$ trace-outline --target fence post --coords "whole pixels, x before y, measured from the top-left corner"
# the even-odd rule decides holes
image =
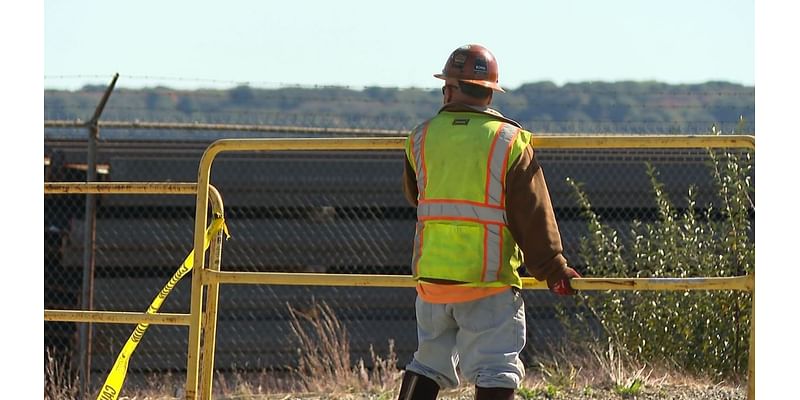
[[[81,305],[81,309],[91,311],[93,307],[93,293],[95,258],[96,205],[95,194],[86,194],[85,217]],[[99,119],[114,88],[119,75],[116,73],[96,108],[93,117],[86,123],[89,132],[88,139],[86,183],[96,181],[97,145],[99,138]],[[84,323],[79,325],[79,371],[81,398],[87,398],[90,393],[90,382],[92,342],[91,337],[91,323]]]

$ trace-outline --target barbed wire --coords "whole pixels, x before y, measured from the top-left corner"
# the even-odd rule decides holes
[[[551,88],[533,87],[540,84],[553,84],[547,80],[522,84],[515,89],[505,88],[509,94],[516,94],[521,90],[539,93],[617,95],[645,94],[677,96],[755,96],[755,87],[725,82],[712,81],[699,84],[672,84],[657,82],[645,82],[631,81],[629,83],[647,85],[666,86],[671,89],[653,92],[651,87],[645,87],[630,91],[591,89],[592,86],[602,87],[628,82],[581,82],[569,83]],[[202,88],[177,90],[158,84],[148,88],[124,90],[154,90],[164,87],[160,90],[169,90],[175,94],[197,91],[209,92],[220,91],[219,95],[227,95],[227,91],[243,86],[253,89],[269,90],[292,89],[342,89],[360,92],[370,88],[391,89],[414,89],[422,91],[439,91],[441,85],[432,85],[428,87],[412,86],[378,86],[370,85],[358,86],[342,84],[303,84],[275,81],[232,80],[186,77],[120,74],[120,89],[124,88],[124,79],[151,81],[166,81],[204,83],[230,86],[230,88]],[[742,87],[742,90],[715,90],[693,91],[683,89],[687,87],[721,83],[727,85],[736,85]],[[76,74],[78,75],[45,75],[44,80],[73,79],[111,79],[106,75]],[[570,88],[579,84],[585,89],[579,90]],[[96,86],[94,83],[86,86]]]
[[[179,77],[171,76],[136,75],[119,74],[119,78],[148,81],[162,81],[185,82],[224,85],[231,86],[231,88],[242,86],[246,86],[254,88],[302,88],[306,89],[337,88],[360,90],[367,86],[359,86],[332,84],[328,85],[316,84],[302,84],[276,81],[232,80],[205,78]],[[109,79],[108,75],[45,75],[45,79]],[[433,90],[438,89],[438,86],[432,86],[428,88],[419,88]],[[214,90],[214,88],[199,88],[196,90]],[[154,82],[154,88],[163,85],[160,83]],[[123,86],[125,82],[120,82]]]
[[[550,119],[526,119],[524,122],[572,124],[592,124],[601,123],[624,124],[649,124],[654,125],[658,124],[662,125],[671,124],[679,125],[694,124],[708,124],[721,123],[720,121],[712,120],[673,120],[657,121],[631,120],[621,121],[609,119],[595,119],[588,120]],[[355,119],[362,120],[389,121],[406,121],[410,118],[393,117],[389,116],[345,116],[341,114],[329,113],[292,113],[271,111],[271,112],[252,113],[261,115],[265,119],[271,119],[271,117],[282,117],[282,119],[292,119],[299,120],[323,117],[328,118],[335,118],[347,120]],[[197,111],[193,113],[186,114],[186,118],[194,118],[198,114],[204,116],[221,116],[243,114],[238,112],[213,112]],[[82,117],[76,115],[72,118],[64,117],[58,118],[69,120],[82,120]],[[154,114],[162,113],[165,114],[170,110],[160,110]],[[754,122],[745,120],[746,125]],[[106,114],[112,114],[107,109]],[[738,123],[732,121],[729,123]]]
[[[604,104],[602,109],[646,109],[650,110],[667,109],[674,110],[679,109],[698,110],[736,110],[747,111],[755,109],[755,105],[744,105],[740,106],[730,105],[679,105],[639,104]],[[183,112],[177,106],[156,108],[129,106],[122,106],[109,104],[108,110],[154,113]],[[229,110],[204,110],[201,106],[194,106],[195,112],[212,113],[221,113],[246,115],[269,112],[279,112],[262,108],[243,108],[239,107]],[[65,111],[70,110],[94,110],[95,105],[55,104],[46,104],[45,108]],[[557,107],[571,107],[570,110],[577,111],[582,111],[581,107],[588,107],[592,105],[578,105],[566,103],[562,104],[546,102],[533,104],[539,106],[546,105]],[[375,101],[363,100],[356,100],[352,101],[335,99],[324,99],[328,101],[335,101],[339,103],[358,103],[373,104]],[[385,104],[406,104],[410,105],[425,104],[429,102],[401,101],[389,102],[381,102]],[[506,109],[515,107],[509,104],[498,105]],[[373,109],[370,113],[380,113],[380,109]],[[322,99],[308,101],[318,101]]]
[[[103,129],[125,129],[207,131],[226,131],[272,133],[283,133],[287,134],[300,133],[343,135],[351,134],[403,136],[408,133],[409,129],[391,129],[371,127],[364,128],[335,126],[310,126],[267,124],[245,124],[194,122],[171,122],[118,120],[116,121],[101,121],[97,124]],[[79,120],[45,120],[44,128],[69,129],[83,128],[87,126],[85,121]],[[594,131],[594,134],[600,133],[611,134],[613,130],[609,129],[600,131]],[[713,123],[705,126],[709,127],[720,124]],[[605,124],[592,124],[597,127],[601,127]],[[740,134],[753,132],[739,132]],[[633,128],[638,126],[628,125]]]
[[[324,112],[296,112],[266,111],[213,111],[195,110],[189,113],[178,110],[171,110],[161,109],[149,110],[145,108],[110,108],[104,112],[106,116],[121,112],[138,111],[143,115],[154,116],[160,115],[174,117],[181,115],[187,118],[208,117],[222,118],[227,117],[257,117],[263,119],[278,118],[285,119],[307,119],[323,117],[327,118],[350,119],[378,120],[382,121],[389,120],[403,121],[412,119],[417,120],[412,116],[399,116],[383,115],[379,113],[367,115],[361,114],[344,115],[340,113]],[[577,119],[564,119],[532,118],[525,121],[568,123],[615,123],[660,124],[669,123],[692,124],[720,122],[715,120],[707,119],[695,119],[641,120],[621,120],[605,118]],[[77,112],[70,113],[64,112],[50,112],[46,115],[59,114],[64,115],[58,119],[81,119],[87,116]],[[745,117],[745,123],[754,123],[751,119]],[[506,115],[510,118],[514,119],[514,115]],[[238,118],[227,118],[232,121]],[[66,109],[61,109],[57,111],[66,111]],[[65,117],[71,113],[72,117]],[[79,108],[74,111],[81,111]]]
[[[678,96],[707,97],[717,96],[718,97],[744,96],[755,97],[754,91],[690,91],[684,92],[662,91],[604,91],[561,89],[530,90],[537,94],[587,95],[657,96],[672,97]],[[126,94],[134,95],[138,92],[154,91],[160,94],[182,96],[189,94],[200,97],[228,97],[233,89],[222,90],[218,89],[204,89],[180,90],[153,88],[140,89],[121,88],[117,90],[128,92]],[[309,87],[302,90],[324,90],[341,89],[353,91],[354,94],[365,95],[365,91],[358,91],[341,87]],[[284,89],[296,89],[301,87],[287,87],[280,89],[264,89],[250,88],[254,90],[272,91],[284,97],[287,92],[280,92]],[[440,88],[425,90],[417,88],[410,88],[409,90],[417,90],[421,93],[434,93],[438,99]],[[505,93],[497,96],[521,95],[519,90],[508,89]],[[397,90],[397,93],[402,93],[403,88],[393,88],[383,87],[377,89],[390,90]]]

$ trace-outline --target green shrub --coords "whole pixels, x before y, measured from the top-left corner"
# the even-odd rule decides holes
[[[568,178],[588,226],[588,235],[581,240],[579,254],[586,268],[584,277],[711,277],[738,276],[754,273],[755,256],[754,241],[754,228],[750,213],[754,209],[752,180],[752,152],[716,152],[709,149],[709,169],[714,182],[717,199],[701,208],[696,203],[696,187],[689,187],[685,208],[679,210],[672,203],[658,178],[658,172],[649,162],[646,166],[658,212],[658,218],[651,222],[634,221],[630,230],[630,240],[623,240],[618,232],[606,225],[593,210],[590,200],[580,183]],[[678,367],[695,373],[723,376],[742,376],[747,370],[751,304],[750,293],[735,291],[612,291],[605,293],[582,292],[575,298],[579,305],[600,322],[603,332],[593,336],[596,341],[607,340],[624,349],[628,355],[646,362],[666,360]],[[565,324],[574,332],[577,326],[575,319],[564,319]],[[713,127],[711,133],[720,134]]]

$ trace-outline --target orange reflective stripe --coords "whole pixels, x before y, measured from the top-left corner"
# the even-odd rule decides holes
[[[515,139],[521,129],[512,125],[503,123],[497,130],[487,162],[487,177],[485,198],[486,203],[489,204],[504,206],[504,186],[508,159]]]
[[[483,229],[484,233],[483,254],[483,261],[481,277],[481,281],[486,281],[487,271],[487,267],[489,264],[489,250],[488,252],[489,246],[489,232],[488,225],[484,224]]]
[[[492,141],[486,167],[486,176],[485,189],[484,204],[499,204],[499,197],[496,201],[492,201],[492,194],[496,190],[492,187],[495,179],[493,175],[495,172],[492,167],[492,161],[495,155],[495,150],[497,147],[497,143],[501,137],[500,133],[505,125],[505,123],[501,123]]]
[[[504,207],[505,193],[505,179],[508,160],[515,139],[521,128],[505,123],[501,123],[497,130],[492,144],[487,162],[487,168],[485,200],[486,206],[496,206],[502,208],[502,224],[492,223],[484,223],[484,264],[482,268],[482,281],[490,281],[498,279],[503,263],[502,257],[503,249],[503,235],[502,228],[505,223],[505,211]]]
[[[422,129],[417,128],[412,134],[413,143],[411,147],[412,157],[414,158],[416,166],[416,177],[418,193],[418,202],[425,198],[425,192],[427,176],[424,155],[424,143],[430,121],[426,121],[422,126]],[[422,221],[418,219],[415,232],[414,241],[414,253],[412,257],[412,276],[418,276],[418,266],[422,253],[424,234],[424,225]]]
[[[502,226],[497,224],[484,224],[485,238],[484,256],[485,264],[483,268],[484,272],[482,276],[482,281],[491,281],[496,280],[496,276],[498,275],[502,265]]]
[[[421,201],[425,196],[425,191],[427,175],[424,152],[424,143],[428,128],[430,122],[425,122],[422,126],[421,130],[418,129],[412,133],[413,137],[412,154],[414,157],[416,165],[416,174],[419,198]]]
[[[427,203],[434,204],[434,203],[441,204],[451,204],[449,203],[458,204],[467,204],[480,207],[497,209],[500,210],[504,210],[504,207],[500,205],[496,205],[486,204],[482,202],[456,199],[426,198],[427,199],[420,200],[418,204],[423,204]]]
[[[441,202],[421,202],[417,208],[417,213],[418,219],[423,220],[441,219],[444,220],[460,220],[484,223],[505,224],[505,211],[501,208],[455,202]]]
[[[417,221],[414,239],[414,244],[412,260],[412,276],[418,276],[418,264],[420,259],[422,248],[423,231],[424,225],[421,221]]]
[[[486,222],[475,218],[457,217],[436,216],[434,217],[420,217],[419,220],[424,222],[429,221],[454,221],[469,222],[476,223],[484,225],[487,223]]]
[[[495,272],[495,280],[499,280],[500,276],[500,272],[502,268],[502,262],[503,244],[503,240],[502,227],[498,227],[500,231],[498,236],[499,236],[498,250],[500,259],[498,265],[498,267]]]
[[[509,158],[512,152],[514,141],[515,143],[516,139],[520,132],[520,128],[517,128],[512,135],[509,141],[508,141],[506,150],[504,155],[502,167],[501,171],[504,171],[501,175],[501,187],[505,189],[505,183],[506,175],[505,171],[507,171]],[[500,204],[505,205],[505,190],[502,190],[500,197]]]

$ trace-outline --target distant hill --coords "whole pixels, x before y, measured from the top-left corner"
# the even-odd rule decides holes
[[[724,82],[674,85],[656,82],[638,82],[624,81],[571,83],[559,86],[550,82],[529,83],[495,96],[494,106],[509,117],[520,122],[531,131],[556,133],[579,132],[704,134],[715,124],[726,132],[736,130],[740,133],[755,134],[755,87]],[[408,130],[434,114],[441,105],[441,92],[437,89],[368,87],[362,90],[338,87],[260,89],[242,86],[227,90],[176,90],[165,87],[142,89],[115,89],[101,118],[106,121],[123,120],[281,125],[350,128],[370,128]],[[89,119],[105,88],[101,86],[89,86],[77,91],[44,90],[45,120],[84,120]]]

